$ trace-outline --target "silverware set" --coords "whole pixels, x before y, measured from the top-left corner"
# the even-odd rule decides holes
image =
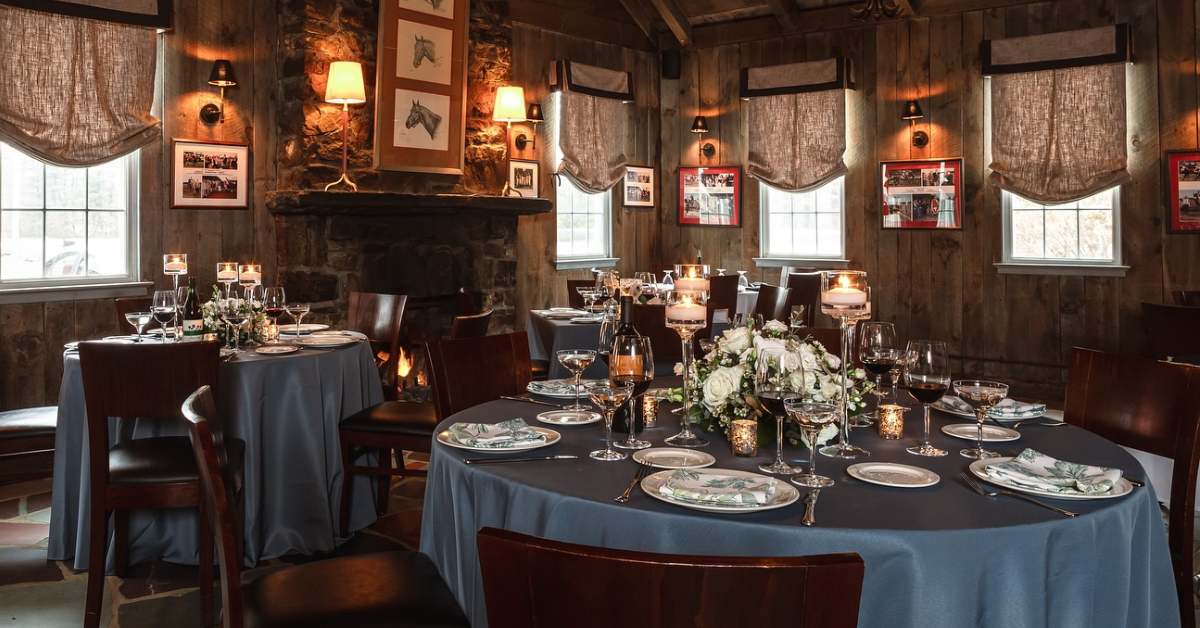
[[[1056,512],[1067,517],[1076,517],[1077,513],[1063,509],[1041,501],[1020,493],[1000,488],[991,488],[986,486],[977,479],[970,476],[964,472],[959,475],[966,485],[981,496],[992,498],[1002,495],[1019,499],[1042,507]]]
[[[618,503],[625,503],[629,501],[633,490],[651,471],[651,466],[639,463],[636,470],[633,478],[625,489],[621,494],[614,498],[614,501]]]

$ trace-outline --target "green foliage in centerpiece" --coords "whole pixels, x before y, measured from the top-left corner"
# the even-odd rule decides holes
[[[235,297],[224,298],[222,288],[214,283],[210,299],[200,305],[205,333],[215,334],[224,343],[228,343],[228,334],[230,327],[221,318],[219,314],[220,310],[230,304],[235,305],[247,318],[249,325],[243,325],[239,333],[238,344],[242,345],[251,340],[261,343],[265,341],[265,331],[268,320],[263,311],[255,311],[248,300]]]

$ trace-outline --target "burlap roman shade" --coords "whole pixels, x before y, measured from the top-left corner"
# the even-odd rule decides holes
[[[632,100],[630,73],[565,61],[556,61],[551,65],[550,82],[553,102],[547,117],[548,141],[557,149],[559,157],[554,173],[568,173],[584,191],[599,192],[607,190],[620,181],[628,161],[624,151],[628,116],[624,103]]]
[[[787,191],[803,191],[820,186],[847,171],[843,158],[846,146],[845,121],[845,88],[851,84],[847,65],[841,58],[821,61],[744,69],[742,75],[741,94],[750,99],[747,107],[748,141],[749,146],[747,173],[772,186]]]
[[[1085,198],[1105,189],[1128,182],[1125,86],[1125,62],[1130,58],[1125,27],[1117,26],[984,42],[984,70],[991,73],[992,182],[1000,188],[1043,204],[1065,203]]]
[[[66,166],[86,166],[101,163],[134,150],[159,138],[159,121],[149,114],[153,103],[156,56],[156,34],[152,29],[129,25],[0,6],[0,109],[0,139],[43,160]]]
[[[167,29],[172,26],[173,0],[0,0],[1,4],[71,16]]]

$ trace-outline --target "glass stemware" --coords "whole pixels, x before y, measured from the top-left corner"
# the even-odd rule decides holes
[[[844,459],[854,459],[871,455],[867,449],[850,444],[849,385],[848,365],[852,358],[854,329],[858,321],[869,319],[871,314],[870,289],[865,271],[844,270],[824,272],[821,277],[821,313],[838,320],[841,331],[840,372],[841,385],[839,392],[840,438],[837,444],[824,447],[820,450],[821,455]]]
[[[674,285],[674,280],[672,277],[673,269],[664,270],[664,276],[662,280],[663,288],[665,290],[670,290]]]
[[[785,475],[795,474],[799,471],[783,461],[784,420],[787,415],[785,405],[787,401],[801,399],[800,393],[791,390],[787,383],[787,378],[782,372],[778,357],[770,355],[764,351],[760,351],[755,370],[755,394],[758,401],[776,420],[776,454],[774,462],[761,464],[757,468],[766,473]]]
[[[860,323],[857,330],[859,344],[858,351],[859,360],[868,372],[873,375],[875,383],[872,393],[876,400],[874,416],[878,418],[878,407],[882,402],[885,392],[882,386],[882,377],[893,368],[900,354],[895,327],[892,323],[872,321]],[[851,423],[855,427],[865,426]]]
[[[563,408],[564,410],[577,411],[588,411],[587,407],[582,404],[581,399],[582,388],[580,384],[581,375],[595,360],[598,352],[590,350],[561,350],[556,353],[557,360],[573,375],[574,382],[572,389],[574,393],[574,403]]]
[[[166,325],[174,320],[177,311],[176,294],[174,290],[158,290],[153,294],[151,310],[154,320],[160,324],[161,334],[160,342],[165,343],[167,335],[166,329]]]
[[[794,334],[798,334],[807,326],[806,317],[807,306],[803,305],[794,305],[790,307],[789,316],[789,330]]]
[[[225,322],[229,329],[227,333],[227,347],[235,352],[239,350],[241,328],[247,319],[247,314],[243,308],[243,303],[237,299],[226,299],[221,305],[219,312],[221,319]]]
[[[709,442],[695,433],[691,427],[691,373],[693,366],[693,336],[707,326],[707,295],[677,291],[667,293],[667,305],[665,314],[666,326],[676,331],[681,340],[681,361],[683,365],[683,413],[681,417],[681,429],[679,433],[665,439],[666,443],[673,446],[695,448],[707,446]]]
[[[747,289],[751,287],[747,275],[748,271],[742,270],[738,270],[737,273],[739,278],[738,281],[739,286]]]
[[[127,322],[133,326],[135,330],[135,342],[142,342],[145,327],[150,323],[153,315],[149,312],[128,312],[124,315]]]
[[[310,305],[306,303],[291,303],[286,305],[285,309],[288,314],[293,318],[295,326],[295,335],[300,336],[300,326],[302,318],[310,311]]]
[[[184,316],[188,302],[193,296],[188,285],[175,286],[177,314],[174,323],[175,335],[176,339],[181,339],[183,335]]]
[[[604,461],[614,461],[626,459],[627,455],[612,448],[612,424],[615,411],[629,399],[633,391],[633,385],[609,382],[590,385],[587,389],[589,399],[600,409],[603,414],[606,431],[606,445],[605,449],[590,452],[589,456],[594,459]]]
[[[265,314],[272,322],[275,327],[277,335],[278,325],[278,320],[286,310],[286,295],[283,287],[269,287],[264,290],[263,299],[263,310]],[[272,338],[271,343],[277,342],[277,339]]]
[[[983,425],[990,411],[994,406],[1007,397],[1008,391],[1008,385],[999,382],[982,380],[958,380],[953,382],[953,387],[956,394],[974,409],[977,425],[977,440],[976,447],[960,450],[960,455],[970,459],[982,459],[1000,457],[998,453],[983,448]]]
[[[921,445],[910,447],[905,450],[910,454],[929,457],[938,457],[947,455],[947,451],[933,446],[930,442],[930,421],[931,405],[943,396],[950,386],[951,378],[951,370],[947,346],[943,341],[913,340],[908,343],[904,356],[904,381],[911,395],[923,404],[924,420],[924,437]]]
[[[784,406],[788,416],[797,423],[804,433],[810,449],[809,469],[807,473],[801,473],[792,477],[791,481],[800,486],[817,488],[831,486],[835,484],[834,480],[828,477],[816,474],[815,467],[817,447],[816,442],[822,429],[836,421],[838,416],[838,408],[832,404],[824,403],[808,402],[798,398],[785,401]]]
[[[616,337],[612,346],[609,361],[609,380],[618,385],[630,384],[633,388],[628,410],[628,434],[626,439],[614,445],[620,449],[638,450],[650,447],[652,443],[637,438],[637,421],[641,416],[638,400],[643,399],[654,378],[654,359],[649,337],[624,334]]]

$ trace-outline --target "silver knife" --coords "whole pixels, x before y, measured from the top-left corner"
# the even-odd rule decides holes
[[[534,457],[530,458],[526,457],[490,458],[470,458],[464,459],[464,463],[469,464],[484,464],[501,463],[556,460],[576,459],[580,457],[576,455],[552,455],[550,456]]]
[[[562,409],[562,405],[537,400],[525,397],[501,395],[499,399],[524,402],[539,405]]]
[[[815,506],[821,489],[812,489],[804,499],[806,507],[801,523],[805,526],[812,526],[815,522]]]

